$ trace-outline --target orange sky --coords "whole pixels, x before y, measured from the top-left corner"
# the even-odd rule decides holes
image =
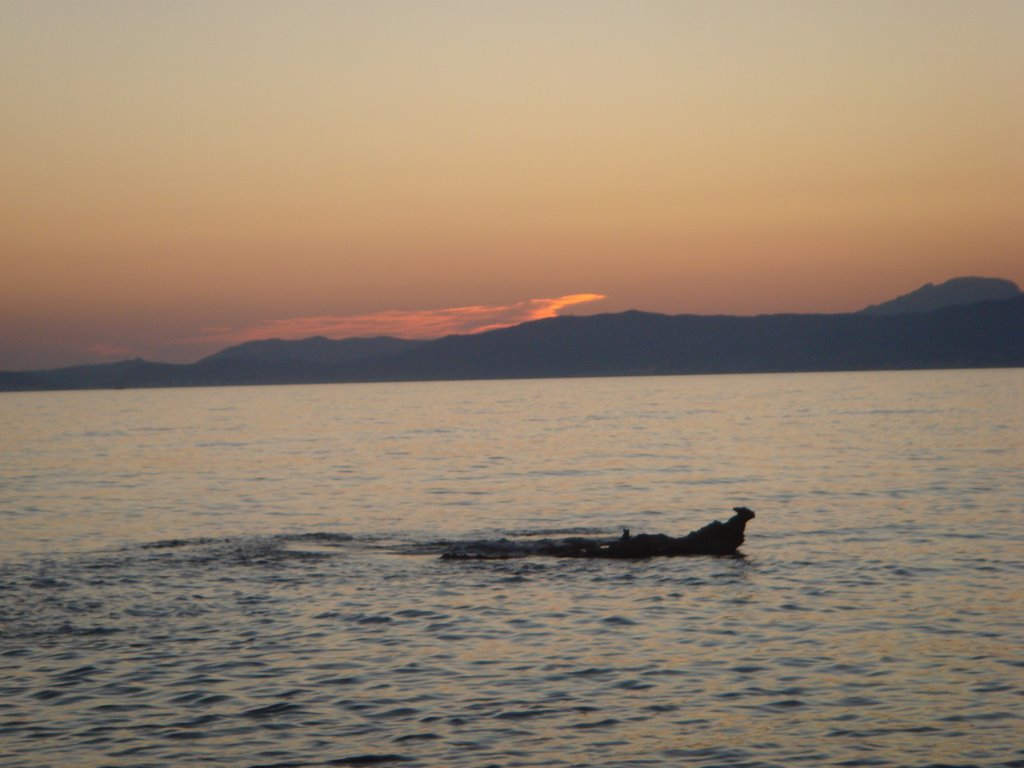
[[[129,357],[185,362],[252,335],[463,332],[530,317],[530,310],[557,312],[556,297],[604,295],[562,310],[733,313],[847,311],[962,274],[1024,279],[1024,4],[1013,0],[870,0],[822,3],[813,0],[418,2],[152,2],[9,0],[0,5],[0,260],[0,369],[24,369]]]

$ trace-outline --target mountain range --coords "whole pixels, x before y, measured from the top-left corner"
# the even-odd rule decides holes
[[[1024,366],[1024,295],[1013,282],[989,278],[958,278],[938,286],[929,285],[888,302],[853,313],[740,316],[668,315],[636,311],[588,316],[561,316],[477,334],[450,336],[431,341],[380,338],[331,340],[319,336],[294,342],[276,339],[249,342],[228,348],[192,364],[172,364],[135,360],[31,372],[0,372],[0,391],[345,382],[819,371],[999,367]]]

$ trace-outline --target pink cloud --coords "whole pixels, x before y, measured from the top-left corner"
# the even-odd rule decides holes
[[[317,335],[332,338],[372,337],[384,335],[412,339],[431,339],[453,334],[470,334],[507,327],[529,321],[555,317],[561,310],[573,305],[601,300],[607,297],[600,294],[584,293],[544,299],[532,299],[505,306],[472,306],[426,310],[396,310],[357,315],[300,317],[272,320],[242,328],[220,327],[204,328],[200,337],[182,343],[207,343],[234,344],[267,338],[298,339]]]

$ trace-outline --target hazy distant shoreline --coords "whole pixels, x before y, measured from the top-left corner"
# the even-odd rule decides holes
[[[830,315],[790,314],[751,317],[654,314],[636,311],[580,317],[557,317],[478,334],[415,342],[392,339],[335,341],[319,338],[296,341],[256,342],[219,353],[192,364],[157,363],[140,359],[51,370],[0,373],[0,391],[14,391],[492,379],[559,378],[658,375],[1024,367],[1024,295],[1010,299],[947,307],[933,311],[896,314],[855,313]],[[353,342],[362,342],[362,353],[352,354]]]

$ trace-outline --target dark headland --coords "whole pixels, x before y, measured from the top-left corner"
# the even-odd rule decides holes
[[[329,340],[319,337],[297,341],[268,340],[232,347],[192,364],[172,364],[135,360],[41,371],[0,372],[0,391],[275,384],[741,373],[1013,367],[1024,366],[1024,296],[1013,282],[987,278],[957,278],[854,313],[741,316],[667,315],[636,311],[578,317],[556,317],[474,335],[450,336],[429,342],[386,338]]]

